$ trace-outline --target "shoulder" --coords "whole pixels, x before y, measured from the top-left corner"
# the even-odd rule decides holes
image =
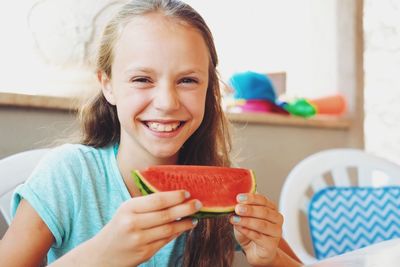
[[[85,145],[79,144],[66,144],[59,146],[52,149],[49,152],[46,156],[47,159],[56,160],[76,160],[80,158],[81,157],[85,157],[85,155],[92,154],[101,153],[102,148],[97,148]]]
[[[97,182],[108,165],[107,157],[110,158],[113,153],[112,147],[98,148],[77,144],[65,144],[50,150],[41,160],[30,176],[24,183],[17,187],[14,193],[12,203],[12,212],[14,215],[21,199],[26,199],[43,220],[52,232],[58,245],[62,244],[62,239],[69,234],[72,226],[71,220],[80,209],[81,204],[83,203],[82,198],[87,196],[85,188],[89,191],[97,186]]]
[[[63,187],[67,186],[67,185],[76,187],[81,183],[84,178],[93,173],[103,166],[108,163],[107,158],[110,158],[112,148],[108,147],[102,148],[96,148],[79,144],[64,144],[50,150],[40,161],[29,177],[25,184],[33,186],[33,185],[40,186],[44,188],[48,186]]]
[[[52,149],[46,154],[40,163],[38,167],[54,169],[58,167],[66,167],[75,169],[80,167],[84,165],[90,165],[93,161],[104,160],[109,156],[111,147],[97,148],[85,145],[79,144],[66,144],[59,146]]]

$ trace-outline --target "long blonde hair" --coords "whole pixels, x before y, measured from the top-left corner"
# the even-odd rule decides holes
[[[188,24],[200,32],[209,50],[210,61],[209,68],[209,78],[205,106],[205,113],[202,123],[194,133],[184,144],[179,153],[178,164],[187,165],[197,165],[230,166],[229,154],[231,146],[231,141],[228,129],[228,124],[221,107],[221,97],[218,74],[216,68],[218,63],[218,59],[212,35],[204,20],[195,10],[185,3],[175,0],[134,0],[126,3],[106,26],[99,46],[96,64],[97,71],[104,73],[110,78],[112,77],[111,68],[113,61],[115,44],[126,24],[135,17],[144,15],[153,12],[160,12],[166,16]],[[220,218],[202,219],[194,229],[188,233],[183,258],[183,265],[189,267],[197,266],[202,267],[218,267],[230,266],[233,258],[234,240],[232,228],[225,216]],[[82,138],[81,143],[96,147],[102,147],[120,141],[120,127],[115,106],[109,104],[100,91],[93,99],[83,106],[80,112],[82,131]]]

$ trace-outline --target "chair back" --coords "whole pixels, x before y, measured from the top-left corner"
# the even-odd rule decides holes
[[[40,149],[37,149],[21,152],[7,157],[0,160],[0,212],[3,217],[9,225],[11,221],[10,206],[11,198],[14,190],[17,186],[25,181],[30,175],[33,170],[40,160],[50,149],[48,148],[44,148]]]
[[[322,151],[312,155],[306,158],[296,165],[289,174],[283,186],[280,198],[279,208],[285,218],[285,222],[283,226],[284,237],[299,257],[306,265],[317,261],[316,257],[312,255],[305,249],[304,238],[302,235],[303,228],[300,222],[301,216],[308,218],[308,213],[310,201],[314,194],[330,186],[339,187],[361,187],[378,188],[388,186],[400,186],[400,166],[381,158],[369,154],[362,150],[345,148],[347,149],[334,149]]]

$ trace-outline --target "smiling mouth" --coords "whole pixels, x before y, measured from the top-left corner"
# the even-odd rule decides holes
[[[164,122],[148,121],[142,121],[143,124],[148,128],[153,131],[160,132],[171,132],[175,131],[183,125],[185,124],[185,121]]]

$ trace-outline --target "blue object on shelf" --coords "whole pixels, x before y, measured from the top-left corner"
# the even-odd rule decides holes
[[[252,99],[267,100],[272,102],[276,102],[276,94],[272,83],[270,79],[266,75],[250,71],[239,73],[235,74],[230,78],[229,83],[234,90],[234,98],[237,99],[246,99],[244,100]]]

